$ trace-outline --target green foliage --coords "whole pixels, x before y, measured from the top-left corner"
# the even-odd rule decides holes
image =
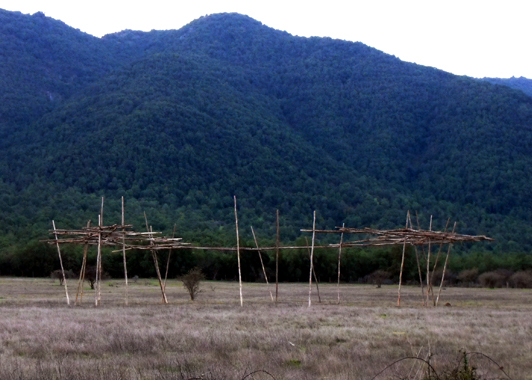
[[[155,230],[169,234],[176,223],[179,237],[200,245],[234,245],[233,194],[238,196],[240,225],[253,225],[259,236],[271,240],[275,233],[275,210],[280,209],[282,240],[295,242],[301,234],[299,230],[311,225],[312,210],[318,210],[318,229],[339,226],[393,228],[402,225],[406,210],[419,210],[422,227],[428,228],[429,214],[458,221],[458,232],[495,236],[495,244],[477,246],[482,255],[481,272],[501,268],[499,252],[512,254],[512,270],[527,270],[532,249],[532,191],[528,182],[532,158],[532,98],[508,88],[404,62],[362,44],[323,38],[301,38],[268,28],[256,21],[236,13],[205,16],[178,30],[145,33],[126,31],[97,39],[39,14],[29,16],[0,10],[0,90],[4,95],[0,110],[0,260],[14,266],[17,249],[26,249],[29,240],[44,239],[53,219],[60,228],[80,228],[88,219],[97,220],[101,195],[106,197],[106,223],[119,222],[121,195],[126,198],[126,221],[142,230],[144,210]],[[347,257],[346,281],[353,281],[382,268],[397,277],[401,250],[361,252]],[[201,263],[208,278],[233,278],[234,256],[218,253],[182,253],[170,271],[176,276]],[[284,252],[282,278],[304,279],[304,273],[298,272],[308,258],[305,252]],[[317,252],[319,274],[324,280],[334,279],[334,253]],[[149,258],[141,253],[131,253],[134,272],[152,274]],[[256,279],[256,258],[243,258],[246,279]],[[107,265],[119,274],[120,257],[109,257]],[[415,269],[415,254],[410,251],[406,259]],[[252,245],[249,230],[241,237]],[[455,261],[456,265],[471,268],[471,263]],[[405,274],[412,281],[417,277],[414,271]]]
[[[493,84],[497,84],[507,86],[511,88],[523,91],[526,95],[532,96],[532,80],[522,77],[517,78],[515,77],[506,79],[498,78],[483,78],[482,80],[486,81]]]

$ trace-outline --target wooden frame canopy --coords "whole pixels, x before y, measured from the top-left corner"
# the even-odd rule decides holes
[[[71,244],[84,246],[83,260],[75,303],[82,299],[88,246],[97,246],[96,281],[95,306],[100,305],[100,286],[102,275],[101,246],[120,247],[123,254],[126,295],[124,303],[128,304],[128,287],[126,250],[149,250],[152,255],[162,294],[163,303],[168,303],[165,290],[172,249],[196,249],[205,250],[236,251],[238,256],[238,267],[240,291],[240,304],[243,305],[241,269],[240,264],[240,251],[257,251],[261,260],[262,269],[267,283],[268,281],[260,251],[276,250],[276,290],[275,303],[278,297],[278,265],[280,249],[308,249],[310,257],[309,290],[309,308],[311,304],[312,278],[314,273],[313,262],[314,250],[318,248],[326,249],[338,248],[338,304],[340,300],[340,271],[342,248],[402,245],[403,249],[399,279],[398,296],[398,306],[400,306],[402,277],[407,244],[414,247],[418,269],[422,294],[424,294],[422,273],[417,247],[422,247],[426,265],[426,280],[427,288],[425,306],[429,305],[429,295],[432,294],[434,306],[437,306],[443,283],[448,260],[453,244],[468,242],[493,241],[495,240],[483,235],[467,235],[455,233],[456,221],[451,233],[447,231],[449,219],[444,231],[432,231],[432,215],[429,230],[422,230],[413,228],[409,210],[407,215],[405,228],[385,230],[370,228],[351,228],[343,226],[330,230],[319,230],[315,228],[316,214],[314,210],[312,229],[301,229],[300,232],[312,232],[312,244],[304,246],[281,246],[279,236],[279,213],[277,209],[277,235],[275,247],[258,247],[253,227],[251,227],[256,247],[240,247],[236,195],[234,201],[236,236],[236,247],[204,247],[194,246],[175,237],[175,226],[172,238],[157,236],[161,232],[154,232],[148,224],[145,212],[146,232],[135,232],[132,225],[124,223],[124,200],[122,196],[122,223],[107,226],[103,226],[103,197],[101,207],[101,212],[98,216],[98,226],[92,227],[90,221],[80,229],[56,229],[55,222],[51,221],[54,229],[49,231],[55,237],[44,241],[50,244],[56,244],[60,261],[67,300],[67,304],[70,304],[60,249],[60,244]],[[449,245],[446,257],[438,295],[435,300],[431,285],[443,245]],[[341,234],[339,243],[320,246],[315,244],[315,234]],[[163,281],[160,271],[157,254],[158,250],[169,250],[166,268],[166,274]],[[343,241],[343,234],[374,235],[351,241]],[[438,253],[431,266],[431,245],[439,245]],[[269,295],[274,302],[272,291]],[[429,247],[425,254],[425,246]]]
[[[118,246],[125,246],[126,250],[138,249],[139,250],[163,250],[180,248],[188,246],[191,243],[186,243],[182,242],[182,238],[170,238],[159,236],[153,236],[161,233],[159,232],[139,232],[131,231],[132,225],[119,225],[115,224],[110,226],[85,227],[77,230],[70,230],[62,229],[50,230],[49,234],[54,234],[58,236],[64,236],[64,238],[56,240],[54,239],[45,240],[50,244],[72,244],[97,246],[97,245],[117,247]]]
[[[104,199],[102,196],[101,211],[98,217],[98,226],[92,228],[90,219],[86,227],[71,230],[65,229],[57,229],[52,219],[53,230],[48,231],[54,235],[54,239],[43,240],[49,244],[55,244],[57,247],[68,306],[70,303],[64,269],[62,263],[60,245],[66,243],[84,246],[82,266],[78,283],[78,290],[76,296],[76,303],[81,302],[83,295],[83,284],[85,276],[88,246],[97,246],[97,256],[95,282],[95,305],[99,307],[101,299],[102,261],[101,246],[121,246],[123,254],[125,285],[125,304],[128,305],[128,279],[127,274],[126,251],[134,249],[139,250],[150,250],[161,290],[163,303],[168,303],[165,290],[172,249],[186,247],[189,243],[183,243],[181,238],[154,237],[161,232],[155,232],[148,225],[146,214],[144,213],[147,232],[139,232],[131,231],[133,226],[125,223],[124,212],[124,200],[122,196],[122,219],[120,224],[104,226],[103,221],[103,211]],[[157,254],[157,250],[169,250],[164,282],[160,272]],[[59,236],[66,237],[59,240]]]
[[[408,244],[414,246],[420,246],[432,244],[451,244],[467,242],[494,241],[493,239],[483,235],[478,236],[458,234],[454,232],[447,232],[424,230],[417,230],[410,228],[383,230],[368,228],[359,229],[355,228],[339,227],[334,230],[322,230],[302,229],[301,232],[311,232],[327,234],[336,233],[345,234],[361,234],[376,235],[376,237],[352,241],[343,242],[340,247],[374,246],[384,246],[404,244]],[[340,246],[340,244],[330,244],[331,248]]]

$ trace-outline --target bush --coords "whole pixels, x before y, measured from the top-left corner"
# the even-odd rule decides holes
[[[463,286],[467,286],[468,287],[473,285],[477,282],[478,274],[478,269],[476,268],[472,268],[474,269],[469,269],[461,271],[458,275],[457,278],[458,282]]]
[[[510,277],[515,273],[513,271],[506,269],[498,269],[494,271],[503,277],[503,286],[509,287],[509,281]]]
[[[197,294],[200,290],[200,283],[206,278],[200,268],[194,268],[180,278],[183,283],[183,285],[188,291],[192,301],[194,301]]]
[[[515,273],[510,277],[508,281],[511,287],[516,288],[532,288],[532,271],[528,270],[529,271],[520,271]]]
[[[431,274],[431,282],[432,286],[438,286],[440,285],[443,273],[443,269],[439,268]],[[445,271],[444,282],[444,286],[454,285],[455,284],[457,280],[457,276],[453,273],[447,270]]]
[[[51,271],[50,277],[53,279],[59,279],[61,287],[63,284],[63,272],[59,269],[52,272]],[[66,279],[72,279],[77,277],[73,271],[71,270],[65,270],[64,273]]]
[[[505,276],[502,274],[495,271],[491,271],[493,272],[486,272],[480,275],[478,279],[481,286],[483,287],[494,288],[498,288],[502,287],[505,283]]]
[[[380,288],[384,281],[390,278],[391,276],[392,275],[388,272],[383,270],[378,270],[370,274],[367,281],[377,285],[378,288]]]

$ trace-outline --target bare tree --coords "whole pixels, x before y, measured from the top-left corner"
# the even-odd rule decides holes
[[[59,270],[55,270],[52,272],[51,273],[50,277],[53,279],[59,279],[60,283],[60,286],[63,286],[63,273],[59,268]],[[73,271],[71,270],[67,270],[64,272],[65,274],[65,278],[69,279],[74,278],[76,277]]]
[[[377,288],[381,288],[381,286],[384,282],[385,280],[389,279],[392,275],[388,272],[383,270],[376,270],[376,271],[370,274],[369,277],[369,281],[377,285]]]
[[[192,269],[186,274],[181,277],[181,281],[183,282],[183,286],[187,289],[192,301],[194,301],[196,296],[200,290],[200,283],[206,278],[199,267]]]

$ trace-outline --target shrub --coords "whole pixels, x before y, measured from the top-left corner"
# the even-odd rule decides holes
[[[499,288],[503,286],[505,282],[505,276],[495,271],[491,271],[493,272],[486,272],[480,275],[478,279],[480,284],[482,287],[495,288]]]
[[[528,270],[529,271],[520,271],[515,273],[510,277],[508,281],[511,287],[516,288],[532,288],[532,271]]]
[[[513,271],[506,269],[498,269],[494,271],[501,276],[502,276],[503,280],[503,286],[509,287],[509,281],[510,277],[515,273]]]
[[[443,269],[439,268],[431,274],[431,282],[433,286],[438,286],[440,285],[443,273]],[[447,270],[445,272],[444,282],[444,286],[452,285],[456,283],[457,277],[455,274]]]
[[[52,272],[51,271],[50,277],[53,279],[59,279],[61,287],[63,284],[63,272],[59,269]],[[64,273],[66,279],[70,279],[75,278],[77,277],[73,271],[71,270],[65,270]]]
[[[200,268],[192,269],[186,274],[181,277],[181,281],[183,282],[183,286],[187,289],[192,301],[194,301],[197,294],[200,290],[200,283],[206,278]]]
[[[378,270],[369,275],[369,279],[368,277],[369,282],[376,284],[378,288],[380,288],[384,281],[390,278],[391,276],[392,275],[388,272],[383,270]]]
[[[477,280],[478,276],[478,271],[477,267],[472,269],[468,269],[462,271],[458,274],[457,279],[462,286],[470,286],[475,284]]]

